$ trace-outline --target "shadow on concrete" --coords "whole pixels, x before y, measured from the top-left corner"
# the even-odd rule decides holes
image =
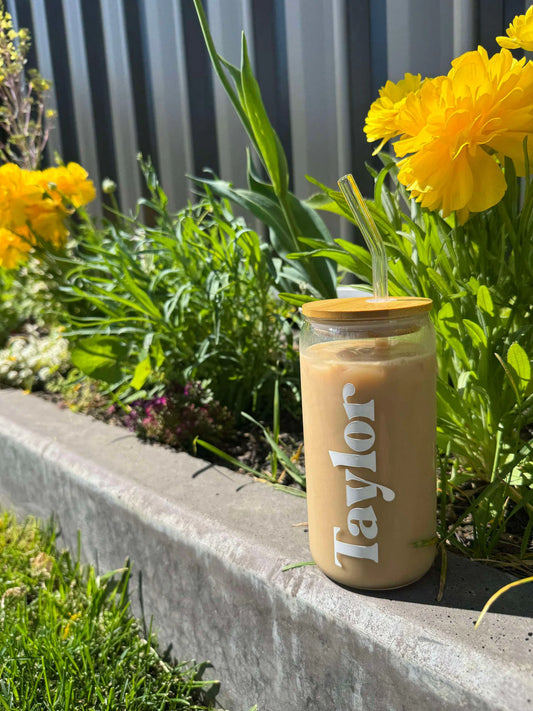
[[[439,555],[428,573],[420,580],[406,587],[387,591],[372,591],[356,590],[357,594],[381,599],[459,609],[471,611],[480,611],[490,597],[502,587],[517,578],[486,565],[470,561],[457,555],[449,553],[447,571],[443,597],[438,601],[441,565]],[[511,589],[503,594],[490,608],[491,613],[513,615],[533,618],[533,583],[528,583]]]

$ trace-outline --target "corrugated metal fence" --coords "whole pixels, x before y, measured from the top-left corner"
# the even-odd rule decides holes
[[[19,26],[29,27],[34,39],[32,65],[38,65],[43,76],[54,81],[50,105],[58,110],[57,127],[49,139],[49,160],[56,150],[63,159],[81,162],[97,182],[108,176],[118,182],[122,207],[131,209],[143,191],[135,156],[139,152],[152,157],[173,207],[183,206],[190,195],[186,174],[199,175],[205,166],[238,186],[245,187],[245,134],[210,67],[192,0],[7,0],[6,4]],[[301,197],[313,192],[305,177],[306,173],[332,186],[340,175],[351,170],[366,190],[371,186],[363,164],[371,156],[361,128],[369,106],[388,77],[397,81],[406,71],[431,76],[447,72],[451,58],[480,44],[496,52],[495,35],[502,34],[515,14],[523,13],[531,0],[203,0],[219,53],[235,64],[240,64],[240,35],[244,29],[267,109],[288,155],[296,193]]]

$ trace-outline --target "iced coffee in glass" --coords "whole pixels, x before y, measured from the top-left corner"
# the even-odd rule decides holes
[[[404,586],[420,578],[431,566],[435,553],[436,507],[435,450],[436,424],[436,366],[434,330],[429,318],[432,300],[420,298],[373,299],[368,297],[309,302],[302,309],[305,319],[300,344],[303,416],[310,548],[314,560],[327,576],[347,586],[365,589],[389,589]]]

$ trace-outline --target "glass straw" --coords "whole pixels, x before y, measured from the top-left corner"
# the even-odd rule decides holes
[[[385,247],[381,236],[354,179],[350,173],[338,179],[338,185],[352,213],[369,249],[372,260],[373,289],[374,299],[379,300],[388,300],[387,257]]]

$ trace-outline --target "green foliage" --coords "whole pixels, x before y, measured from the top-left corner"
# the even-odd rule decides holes
[[[236,189],[223,180],[207,180],[195,179],[197,183],[209,187],[215,194],[233,201],[241,207],[250,211],[269,228],[271,246],[285,265],[278,275],[278,287],[282,290],[295,289],[326,298],[334,298],[336,294],[336,274],[332,260],[303,258],[297,262],[290,262],[287,258],[288,253],[299,250],[304,237],[316,239],[326,244],[331,243],[332,239],[324,223],[306,203],[297,199],[289,190],[289,176],[287,160],[281,143],[269,120],[257,82],[252,71],[244,35],[242,39],[241,64],[239,68],[229,63],[217,53],[209,28],[206,16],[200,0],[194,0],[199,20],[212,63],[225,91],[244,127],[270,182],[263,181],[255,174],[250,156],[248,154],[248,190]]]
[[[168,212],[166,196],[150,164],[143,164],[151,198],[140,201],[138,215],[132,219],[120,214],[100,232],[87,220],[80,228],[76,250],[72,257],[62,257],[63,277],[57,295],[65,306],[69,327],[65,335],[73,341],[72,363],[85,374],[109,383],[121,397],[139,390],[138,398],[167,383],[193,380],[207,382],[215,398],[237,414],[243,409],[252,409],[260,415],[271,408],[275,383],[280,382],[288,405],[297,408],[297,356],[292,344],[293,310],[274,297],[275,265],[269,258],[269,251],[256,234],[233,216],[228,205],[209,198],[174,215]],[[150,210],[151,227],[141,220],[141,207]]]
[[[87,375],[95,379],[110,383],[118,382],[122,376],[123,362],[128,356],[128,346],[120,337],[96,335],[80,340],[71,355],[73,365]],[[145,383],[141,382],[140,387]]]
[[[391,158],[383,156],[385,167],[375,175],[375,194],[367,204],[386,244],[389,260],[389,286],[391,295],[425,296],[434,299],[433,318],[436,330],[439,368],[438,391],[438,442],[440,450],[450,454],[442,463],[442,472],[451,469],[451,476],[443,487],[443,496],[461,496],[465,510],[453,531],[468,517],[473,523],[475,555],[488,558],[515,516],[530,522],[523,530],[522,555],[526,553],[533,520],[533,426],[533,385],[530,362],[533,351],[533,243],[533,181],[526,181],[523,196],[511,166],[506,166],[508,189],[504,199],[494,208],[474,216],[463,226],[423,209],[409,197],[396,178],[396,167]],[[334,258],[342,269],[356,274],[364,283],[371,280],[371,261],[368,251],[339,239],[328,250],[309,239],[306,258],[316,255]],[[309,204],[341,213],[350,219],[341,194],[318,184],[323,192]],[[480,482],[470,495],[467,484]],[[451,533],[444,533],[453,543],[455,539]]]
[[[2,615],[0,630],[0,708],[24,711],[83,709],[127,709],[134,711],[213,708],[210,698],[217,687],[200,679],[208,665],[174,664],[158,656],[155,636],[130,615],[128,592],[130,566],[98,577],[92,567],[83,567],[66,553],[56,549],[52,530],[43,533],[31,519],[20,527],[9,513],[0,516],[0,592]]]
[[[24,320],[21,316],[20,311],[17,307],[16,301],[12,297],[9,286],[10,287],[13,281],[13,275],[0,267],[0,348],[5,344],[9,336]]]

